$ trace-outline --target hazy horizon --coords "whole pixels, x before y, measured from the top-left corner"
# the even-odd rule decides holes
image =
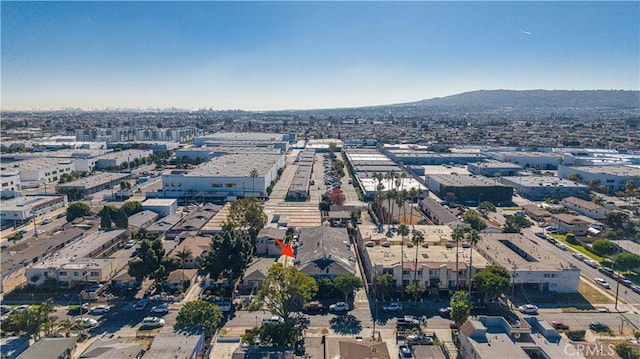
[[[200,109],[256,111],[322,109],[384,105],[417,101],[479,90],[640,90],[640,36],[637,31],[639,2],[232,2],[1,2],[1,85],[3,110],[112,109]]]

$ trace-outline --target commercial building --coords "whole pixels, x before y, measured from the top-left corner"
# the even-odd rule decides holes
[[[18,172],[6,172],[2,171],[0,174],[0,198],[4,199],[16,197],[20,195],[21,187],[20,177]]]
[[[634,181],[640,188],[640,167],[634,166],[629,166],[612,165],[608,166],[559,166],[558,171],[558,176],[562,178],[567,178],[573,174],[578,175],[582,181],[599,181],[599,184],[607,187],[609,194],[614,194],[618,191],[624,191],[627,181]]]
[[[75,171],[75,166],[72,161],[65,159],[39,158],[15,162],[2,162],[1,172],[18,172],[20,179],[22,188],[38,187],[58,180],[62,174],[68,174]]]
[[[487,162],[483,162],[469,163],[467,166],[468,171],[473,174],[478,175],[482,175],[488,177],[494,177],[499,176],[503,177],[508,176],[515,176],[522,168],[517,164],[495,161],[489,161]]]
[[[503,266],[511,272],[513,282],[517,286],[545,291],[565,293],[570,292],[577,292],[580,274],[580,270],[571,264],[556,260],[555,254],[520,234],[500,233],[481,233],[482,239],[477,246],[478,252],[491,264]]]
[[[160,128],[153,126],[142,126],[138,127],[101,128],[85,129],[76,129],[75,136],[78,141],[104,141],[108,142],[131,141],[159,141],[186,142],[191,140],[197,136],[202,135],[203,130],[193,126],[189,126],[174,128]]]
[[[193,140],[193,144],[196,146],[204,146],[209,144],[207,143],[221,142],[223,141],[227,143],[236,142],[260,142],[264,143],[266,142],[275,143],[279,142],[294,143],[296,140],[296,133],[272,133],[250,132],[243,133],[237,132],[219,132],[214,134],[198,137]]]
[[[512,151],[486,151],[482,153],[492,159],[503,162],[515,163],[525,169],[550,170],[558,169],[561,164],[569,165],[573,164],[575,160],[571,154],[548,152],[534,152]]]
[[[231,200],[239,197],[252,196],[267,197],[267,188],[272,180],[276,179],[278,170],[284,166],[285,159],[284,155],[245,155],[235,154],[217,157],[198,166],[190,172],[173,171],[176,173],[162,176],[163,186],[161,192],[164,198],[181,198],[185,199],[200,198],[215,200]],[[254,170],[259,174],[255,177],[251,177]]]
[[[596,220],[602,220],[606,218],[607,214],[611,213],[611,210],[601,206],[593,202],[574,197],[568,197],[561,202],[567,209],[572,210],[583,215]]]
[[[2,208],[0,211],[0,218],[2,222],[23,223],[30,221],[30,220],[54,211],[60,208],[65,208],[67,204],[67,197],[62,195],[52,195],[50,196],[40,195],[38,196],[27,196],[14,198],[2,201]]]
[[[157,220],[161,216],[157,213],[149,210],[143,210],[139,212],[132,215],[128,217],[128,226],[132,233],[137,233],[141,229],[145,229]]]
[[[185,157],[192,161],[202,162],[203,161],[208,161],[219,156],[231,154],[246,154],[244,155],[266,154],[279,155],[285,153],[286,149],[286,143],[282,146],[277,146],[271,143],[264,144],[253,142],[244,142],[238,143],[234,142],[230,144],[216,142],[214,143],[207,143],[207,146],[203,147],[192,147],[176,150],[176,158],[181,159]]]
[[[298,155],[298,165],[293,179],[287,191],[285,200],[290,201],[305,201],[308,199],[310,182],[311,176],[313,172],[313,166],[315,154],[315,151],[310,151],[306,150]]]
[[[541,201],[547,199],[562,199],[568,197],[588,198],[589,192],[589,187],[579,183],[551,176],[537,176],[533,177],[523,176],[505,177],[500,178],[500,182],[506,185],[513,187],[519,195],[530,200],[537,201]]]
[[[177,199],[155,199],[149,198],[141,203],[143,210],[147,210],[152,211],[157,213],[162,217],[170,215],[176,213],[177,207]]]
[[[67,195],[72,202],[93,194],[108,189],[112,189],[115,193],[114,187],[119,186],[122,180],[126,180],[131,178],[131,174],[127,173],[121,173],[101,172],[94,175],[77,179],[73,181],[56,185],[56,191]]]
[[[116,168],[123,165],[123,164],[130,163],[136,159],[141,160],[146,160],[146,158],[152,155],[154,151],[148,150],[132,150],[116,151],[112,152],[101,155],[98,159],[96,163],[96,169],[101,169]]]
[[[119,248],[128,237],[128,232],[124,230],[114,230],[110,231],[99,231],[65,246],[46,258],[39,260],[27,268],[25,274],[29,285],[42,285],[48,277],[58,281],[61,285],[68,286],[84,282],[104,283],[115,275],[120,267],[117,258],[106,257]],[[34,282],[33,278],[38,278]]]
[[[472,162],[476,162],[484,160],[486,156],[478,152],[461,152],[447,153],[430,151],[426,146],[410,145],[393,145],[385,144],[382,150],[393,161],[407,165],[432,165],[455,164],[466,164]]]
[[[495,181],[482,176],[450,174],[439,174],[428,176],[427,181],[428,188],[443,199],[450,202],[473,203],[478,203],[484,201],[488,201],[494,203],[507,203],[511,202],[513,194],[513,188],[510,186],[506,186]]]
[[[550,324],[534,317],[528,317],[521,321],[510,323],[502,317],[480,316],[473,319],[469,319],[461,326],[458,334],[459,346],[459,355],[465,359],[522,359],[539,358],[558,359],[571,358],[584,359],[582,353],[572,344],[563,339]]]

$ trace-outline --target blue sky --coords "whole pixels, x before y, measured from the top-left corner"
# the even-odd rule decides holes
[[[199,108],[256,110],[326,108],[400,103],[482,89],[640,89],[640,2],[94,2],[1,2],[1,97],[3,109],[112,108]]]

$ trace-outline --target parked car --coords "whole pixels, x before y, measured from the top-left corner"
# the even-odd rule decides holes
[[[569,326],[563,323],[563,322],[559,320],[555,320],[548,323],[555,329],[566,330],[570,329],[569,328]]]
[[[452,308],[450,307],[439,308],[439,315],[442,317],[449,317],[451,313]]]
[[[20,305],[13,308],[12,313],[17,313],[25,311],[31,307],[30,305]]]
[[[530,304],[526,304],[518,307],[518,309],[521,313],[526,314],[533,315],[537,315],[538,313],[538,307],[534,305]]]
[[[69,315],[78,315],[88,313],[89,309],[88,307],[88,303],[82,303],[84,304],[71,308],[68,312]]]
[[[607,289],[611,289],[611,287],[609,283],[605,280],[601,278],[594,278],[594,281],[604,288]]]
[[[263,327],[264,325],[277,324],[284,323],[284,318],[283,318],[279,316],[273,316],[269,317],[263,318],[262,323]]]
[[[640,285],[634,285],[632,286],[631,287],[631,288],[634,292],[639,293],[640,293]]]
[[[584,263],[593,268],[597,268],[598,264],[598,262],[592,259],[588,259],[584,260]]]
[[[162,304],[155,306],[154,305],[151,309],[151,313],[164,314],[168,313],[169,311],[168,305],[166,303],[162,303]]]
[[[102,314],[107,313],[111,310],[110,306],[104,305],[98,305],[100,306],[96,306],[89,309],[89,312],[93,314]]]
[[[589,325],[589,329],[590,329],[597,332],[610,330],[609,329],[608,325],[605,324],[601,322],[595,321],[596,322],[591,322]]]
[[[572,256],[577,259],[582,261],[583,260],[585,256],[581,253],[576,253],[578,252],[574,253],[573,252]]]
[[[406,340],[407,344],[412,345],[420,344],[425,345],[433,345],[434,343],[434,337],[420,333],[415,333],[417,334],[411,334],[406,336]]]
[[[40,235],[45,233],[45,231],[40,229],[38,229],[34,231],[35,235]]]
[[[307,312],[322,312],[326,309],[324,305],[320,302],[318,301],[311,301],[305,305],[303,309]]]
[[[52,218],[48,217],[44,219],[43,220],[41,223],[42,224],[48,224],[52,222]]]
[[[610,277],[612,277],[614,275],[614,271],[610,268],[606,267],[602,267],[598,269],[600,272]]]
[[[332,304],[329,306],[329,310],[332,312],[346,312],[350,309],[348,304],[344,302],[338,302],[334,304]]]
[[[12,307],[11,307],[7,305],[0,305],[0,314],[4,315],[12,311]]]
[[[157,317],[145,317],[142,322],[141,327],[146,328],[156,328],[161,327],[165,325],[165,320]]]
[[[403,309],[403,307],[401,303],[397,302],[393,302],[391,303],[383,306],[383,311],[387,312],[394,311],[402,311]]]
[[[135,241],[134,240],[129,240],[125,245],[124,247],[125,249],[129,249],[133,247],[135,245]]]
[[[93,318],[89,318],[85,317],[86,318],[77,318],[76,321],[82,328],[87,329],[95,328],[99,326],[99,322]]]
[[[401,330],[406,329],[420,328],[421,324],[421,321],[413,316],[409,315],[397,318],[396,319],[396,328]]]
[[[401,345],[399,348],[399,358],[402,359],[407,359],[414,358],[413,354],[409,346]]]
[[[134,309],[135,309],[139,311],[143,310],[148,304],[149,303],[149,299],[147,298],[140,298],[134,305]]]

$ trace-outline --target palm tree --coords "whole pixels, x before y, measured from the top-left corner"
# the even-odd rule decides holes
[[[418,251],[419,247],[421,246],[425,239],[424,237],[424,233],[419,230],[414,231],[414,232],[412,236],[412,242],[416,249],[414,267],[414,284],[417,284],[417,271]]]
[[[182,268],[183,282],[184,284],[185,278],[185,272],[184,274],[186,260],[192,259],[193,257],[193,253],[191,249],[185,247],[175,255],[181,260]]]
[[[476,229],[472,229],[467,233],[466,238],[467,242],[471,244],[470,253],[470,264],[468,272],[468,282],[469,294],[471,291],[471,285],[472,287],[471,278],[471,274],[473,262],[472,257],[474,248],[481,239],[479,233]]]
[[[413,219],[413,206],[415,198],[418,194],[418,190],[414,187],[412,187],[408,192],[408,196],[410,199],[410,214],[411,222]]]
[[[407,225],[403,223],[404,224],[400,224],[397,230],[398,234],[400,234],[402,239],[401,244],[401,271],[404,272],[404,254],[403,249],[404,251],[404,238],[410,233],[410,229]],[[402,280],[404,279],[403,275],[401,275]]]
[[[258,176],[258,172],[254,167],[250,172],[250,176],[252,179],[252,193],[255,197],[255,180]]]
[[[78,331],[78,330],[82,329],[80,323],[69,318],[65,319],[57,322],[58,326],[58,331],[64,332],[65,336],[65,337],[69,337],[69,334],[74,331]]]
[[[452,232],[451,237],[454,243],[455,243],[456,251],[456,289],[459,285],[459,243],[464,239],[465,235],[464,229],[461,227],[456,227]]]

